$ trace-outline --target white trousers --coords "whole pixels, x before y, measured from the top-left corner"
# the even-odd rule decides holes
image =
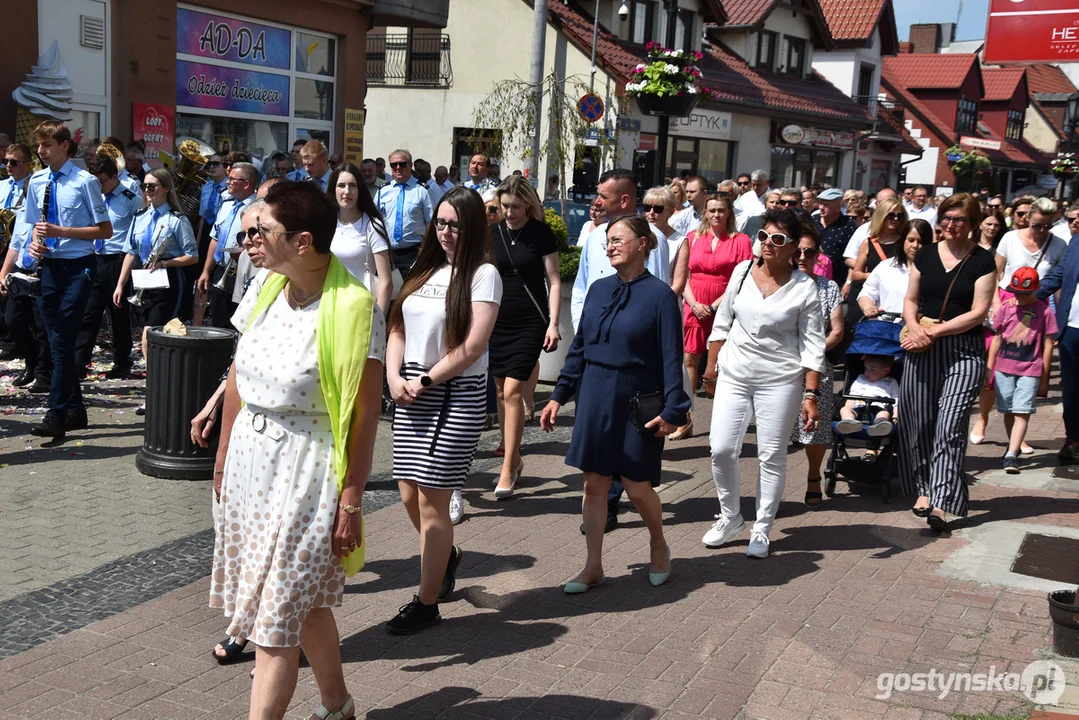
[[[723,517],[732,518],[740,515],[740,478],[739,455],[750,419],[755,415],[759,466],[756,500],[756,520],[752,529],[768,535],[775,519],[785,484],[787,448],[792,428],[798,414],[802,392],[801,378],[783,384],[750,386],[726,378],[721,374],[718,379],[712,413],[710,437],[713,476]]]

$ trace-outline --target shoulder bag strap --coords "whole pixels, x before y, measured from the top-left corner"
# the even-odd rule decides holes
[[[748,266],[741,279],[735,293],[736,298],[740,293],[744,284],[754,265],[754,260],[751,258],[748,262]]]
[[[961,272],[962,268],[965,264],[973,251],[973,247],[972,250],[966,254],[954,269],[955,274],[949,286],[943,301],[940,315],[937,322],[943,322],[943,318],[946,310],[947,302],[949,301],[952,290]],[[938,249],[938,259],[939,257],[939,247]],[[942,267],[943,269],[943,261],[941,261]]]
[[[520,274],[514,262],[507,243],[505,237],[502,227],[502,223],[498,223],[499,234],[512,268],[515,275],[519,277],[525,290],[533,304],[536,308],[544,322],[548,322],[547,316],[542,310],[540,305],[529,288],[526,281]]]
[[[881,246],[877,238],[871,236],[870,240],[881,261],[885,261],[888,259]]]

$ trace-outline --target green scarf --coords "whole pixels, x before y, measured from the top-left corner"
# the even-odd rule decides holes
[[[374,300],[366,288],[352,276],[336,257],[331,256],[330,266],[323,287],[323,292],[317,312],[318,362],[321,386],[330,421],[334,444],[334,467],[336,471],[339,495],[343,488],[348,469],[348,443],[353,411],[368,355],[373,316]],[[287,283],[288,277],[273,273],[266,280],[256,300],[247,329],[272,305]],[[347,575],[352,576],[364,566],[365,544],[361,535],[358,548],[341,559]]]

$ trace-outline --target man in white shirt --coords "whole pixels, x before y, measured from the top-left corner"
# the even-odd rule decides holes
[[[762,215],[765,211],[765,198],[770,189],[768,172],[762,169],[757,169],[750,174],[751,185],[748,192],[744,186],[740,186],[742,193],[736,201],[735,206],[736,210],[741,210],[748,218],[757,215]]]
[[[582,248],[578,272],[572,289],[571,306],[572,323],[575,333],[579,322],[587,291],[596,280],[614,274],[615,270],[611,267],[605,248],[607,221],[596,227],[586,240]],[[616,169],[604,173],[600,178],[597,200],[604,208],[608,220],[636,213],[637,201],[636,181],[630,169]],[[659,242],[656,251],[649,252],[645,267],[655,276],[665,282],[669,282],[669,250],[666,242]],[[657,239],[666,237],[654,227],[650,226]]]
[[[688,206],[674,214],[669,221],[670,226],[680,235],[685,236],[690,232],[699,228],[706,203],[709,190],[708,181],[701,177],[690,177],[685,185]]]
[[[872,221],[861,224],[856,230],[845,248],[843,256],[847,267],[853,269],[861,246],[868,239]],[[886,186],[876,194],[875,198],[876,206],[886,199],[897,196],[896,191]]]
[[[916,186],[912,192],[912,204],[907,209],[908,219],[923,219],[933,227],[935,223],[937,213],[935,208],[927,204],[928,194],[927,189],[923,186]]]
[[[450,189],[455,186],[450,179],[448,169],[444,166],[438,166],[435,170],[429,188],[433,203],[437,204],[441,197]]]
[[[1061,238],[1065,243],[1069,243],[1072,236],[1079,233],[1079,206],[1072,206],[1067,209],[1059,223],[1052,228],[1051,234]]]
[[[912,200],[913,188],[909,186],[903,190],[902,201],[905,209],[909,211],[912,205]]]

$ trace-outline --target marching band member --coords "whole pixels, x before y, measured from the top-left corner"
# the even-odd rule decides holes
[[[134,307],[135,321],[142,326],[142,356],[147,360],[147,328],[164,324],[176,316],[181,300],[182,268],[197,262],[197,246],[190,223],[182,211],[174,187],[172,176],[164,167],[149,171],[144,179],[143,189],[148,205],[135,215],[126,238],[125,257],[119,279],[113,293],[113,304],[119,309],[125,300],[125,289],[137,261],[143,269],[154,271],[165,269],[168,274],[168,288],[145,290],[141,293],[141,304]],[[135,412],[144,415],[144,407]],[[158,245],[161,251],[155,253]]]
[[[214,327],[231,328],[231,319],[236,309],[236,303],[232,302],[235,274],[229,275],[224,291],[211,286],[219,281],[225,271],[217,266],[225,265],[225,250],[236,246],[235,237],[242,229],[241,217],[243,210],[255,200],[259,174],[254,165],[246,162],[236,162],[229,167],[227,178],[227,191],[230,197],[221,204],[211,235],[211,239],[206,255],[203,271],[198,281],[197,289],[202,293],[210,292],[210,305],[211,321]]]
[[[78,148],[68,127],[58,121],[44,121],[36,127],[30,139],[38,145],[38,156],[46,166],[30,179],[22,219],[33,226],[29,253],[40,265],[40,297],[38,301],[51,348],[53,368],[48,410],[41,424],[30,429],[33,435],[60,439],[69,431],[87,427],[87,416],[76,374],[74,351],[96,264],[93,241],[111,237],[112,229],[98,179],[71,163]],[[50,199],[45,217],[42,212],[46,192]]]
[[[76,375],[81,378],[85,377],[104,314],[109,313],[112,332],[112,351],[113,367],[105,374],[108,379],[123,379],[130,373],[132,347],[130,309],[125,297],[121,298],[122,304],[118,306],[111,304],[113,290],[118,282],[126,256],[125,252],[127,235],[135,214],[143,208],[142,197],[121,184],[117,165],[113,157],[101,152],[86,158],[87,170],[99,180],[113,230],[111,239],[94,241],[97,263],[92,285],[75,348]]]

